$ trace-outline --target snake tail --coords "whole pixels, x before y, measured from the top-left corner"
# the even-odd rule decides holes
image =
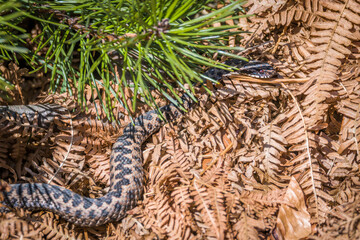
[[[7,212],[11,210],[7,207],[14,208],[21,208],[31,210],[44,210],[53,212],[57,214],[62,218],[77,225],[90,227],[102,225],[108,222],[118,221],[126,215],[126,212],[136,206],[137,201],[141,198],[143,189],[143,172],[142,165],[141,144],[152,134],[156,131],[167,121],[172,121],[182,115],[182,111],[173,104],[170,104],[160,108],[165,118],[164,120],[159,117],[158,113],[154,110],[138,117],[134,121],[124,128],[123,135],[119,137],[113,145],[110,160],[110,187],[108,193],[101,197],[97,198],[90,198],[82,196],[70,190],[63,187],[41,183],[32,183],[10,184],[11,190],[2,192],[4,199],[0,203],[6,207],[0,207],[0,212]],[[182,98],[184,108],[189,109],[192,102],[191,98],[184,94]]]
[[[20,208],[32,210],[41,210],[52,211],[68,221],[81,226],[96,226],[104,224],[108,222],[118,221],[125,216],[127,211],[136,206],[137,201],[141,198],[143,189],[143,176],[141,148],[142,143],[152,134],[156,131],[167,121],[172,121],[181,115],[182,111],[173,104],[169,104],[159,109],[163,114],[164,120],[160,118],[156,111],[150,111],[136,118],[133,124],[129,124],[123,131],[123,135],[118,138],[113,146],[110,158],[110,187],[108,193],[101,197],[97,198],[90,198],[79,195],[68,189],[58,186],[40,183],[32,183],[10,184],[10,191],[0,191],[4,198],[0,203],[8,207],[0,207],[0,212],[7,212],[14,208]],[[10,118],[26,122],[35,122],[37,126],[44,127],[52,122],[59,112],[65,110],[60,107],[56,112],[52,110],[58,106],[42,105],[35,105],[0,107],[0,127],[5,131]],[[247,62],[238,59],[226,61],[225,63],[232,66],[236,66],[239,73],[258,78],[269,78],[275,75],[276,71],[269,64],[256,61]],[[220,80],[224,74],[231,74],[227,70],[211,68],[202,75],[216,80]],[[190,109],[193,102],[191,98],[186,94],[182,95],[183,106],[186,110]]]

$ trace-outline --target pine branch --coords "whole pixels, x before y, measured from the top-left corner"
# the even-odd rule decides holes
[[[30,73],[41,71],[51,74],[50,91],[67,91],[78,97],[78,102],[85,103],[84,89],[86,85],[91,85],[94,95],[101,99],[103,109],[110,118],[115,119],[111,112],[115,101],[120,103],[130,112],[136,111],[136,99],[140,99],[152,107],[157,107],[150,91],[155,90],[170,101],[181,107],[181,100],[178,93],[180,88],[192,95],[194,83],[202,82],[200,66],[219,67],[226,67],[207,57],[215,54],[228,56],[228,51],[243,49],[238,47],[229,47],[221,45],[221,40],[241,32],[233,30],[238,26],[226,26],[212,27],[216,23],[222,23],[234,14],[236,20],[244,15],[234,13],[242,11],[240,0],[216,10],[208,7],[209,0],[201,1],[186,0],[156,1],[149,0],[119,1],[73,1],[69,2],[57,1],[17,1],[13,8],[22,20],[18,22],[16,26],[27,26],[23,29],[31,29],[30,24],[39,28],[38,34],[32,35],[27,44],[19,41],[22,46],[34,50],[27,53],[15,54],[8,60],[17,61],[19,57],[24,58],[32,71]],[[127,104],[124,92],[125,88],[130,88],[134,92],[131,105]],[[105,94],[100,93],[99,85],[103,87]],[[205,9],[210,10],[208,14],[201,13]],[[185,89],[184,84],[190,85],[190,90]]]

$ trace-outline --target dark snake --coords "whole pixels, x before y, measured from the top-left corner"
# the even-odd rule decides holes
[[[113,145],[110,160],[110,187],[108,193],[101,197],[97,198],[90,198],[79,195],[68,189],[59,186],[41,183],[32,183],[10,184],[10,191],[5,191],[1,192],[4,198],[0,203],[6,207],[0,207],[0,212],[8,212],[15,208],[20,208],[32,210],[44,210],[54,212],[64,219],[77,225],[82,226],[96,226],[111,222],[118,221],[125,216],[127,211],[135,207],[138,200],[142,197],[143,183],[143,174],[141,145],[147,138],[161,127],[167,121],[172,121],[184,113],[172,103],[159,109],[165,117],[165,121],[161,119],[155,110],[146,113],[138,117],[134,120],[134,124],[130,124],[124,128],[123,135],[119,137]],[[232,59],[225,62],[227,64],[239,68],[238,73],[247,75],[258,78],[271,78],[276,72],[269,64],[256,61],[245,62],[245,61]],[[35,112],[51,121],[51,106],[41,105],[16,106],[0,107],[0,119],[8,114],[15,114],[25,107],[30,110],[21,112],[29,118]],[[228,71],[215,68],[211,68],[202,75],[218,80],[225,74],[230,73]],[[185,93],[182,97],[183,107],[188,110],[191,106],[193,102]]]

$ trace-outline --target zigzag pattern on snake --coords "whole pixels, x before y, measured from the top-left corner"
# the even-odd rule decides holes
[[[143,173],[141,153],[141,145],[147,138],[161,127],[165,122],[159,118],[157,111],[150,111],[134,120],[134,124],[130,124],[123,130],[123,135],[118,138],[113,146],[110,158],[110,187],[109,192],[102,197],[98,198],[90,198],[79,195],[66,188],[42,183],[32,183],[10,184],[11,188],[9,192],[2,192],[5,200],[0,203],[8,207],[0,207],[0,212],[8,212],[10,208],[20,208],[34,210],[44,210],[53,212],[57,214],[61,217],[77,225],[84,226],[96,226],[111,222],[118,221],[125,216],[127,211],[135,206],[137,202],[142,196],[143,182]],[[275,70],[268,64],[255,61],[247,62],[240,60],[233,60],[225,62],[226,64],[238,67],[240,73],[260,78],[270,78],[275,74]],[[166,121],[171,121],[177,118],[183,113],[173,103],[160,108],[160,111],[164,114]],[[204,73],[205,76],[218,80],[229,71],[213,68]],[[2,115],[11,114],[16,114],[16,109],[25,106],[0,107],[0,120]],[[32,108],[30,112],[37,112],[45,115],[50,113],[41,106],[34,105],[24,107]],[[185,93],[182,97],[184,109],[189,109],[193,102]],[[29,118],[30,113],[24,113]]]

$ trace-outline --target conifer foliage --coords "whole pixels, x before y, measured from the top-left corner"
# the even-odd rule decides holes
[[[228,50],[241,50],[242,48],[230,47],[219,41],[225,37],[239,33],[236,26],[212,26],[224,22],[232,14],[242,11],[242,1],[236,1],[219,9],[212,9],[207,0],[175,0],[169,1],[139,0],[125,1],[121,0],[111,1],[28,1],[12,0],[2,4],[0,8],[4,17],[0,23],[2,30],[2,43],[0,56],[7,61],[25,61],[30,73],[46,73],[50,76],[49,91],[69,92],[84,106],[86,86],[90,86],[93,94],[105,91],[102,108],[108,116],[114,119],[113,110],[114,101],[123,105],[128,111],[133,112],[136,106],[136,101],[139,97],[153,108],[156,104],[150,91],[155,88],[168,100],[175,103],[181,102],[176,87],[192,94],[193,88],[186,90],[183,84],[191,84],[202,81],[199,71],[201,66],[214,66],[219,64],[210,58],[213,54],[229,55]],[[125,88],[131,88],[135,95],[129,105],[125,100]],[[0,89],[3,89],[8,82],[2,77]],[[243,17],[240,13],[235,19]],[[119,74],[115,75],[115,68]]]

